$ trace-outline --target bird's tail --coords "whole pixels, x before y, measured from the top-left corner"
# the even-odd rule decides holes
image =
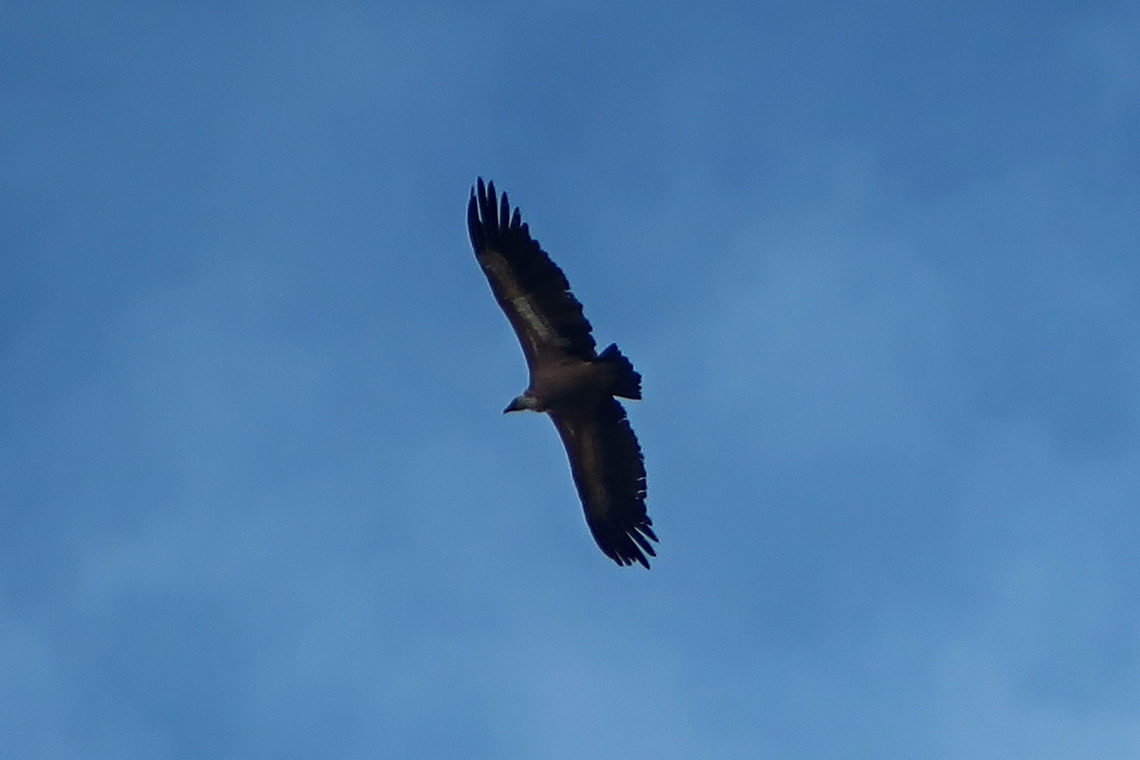
[[[611,344],[599,355],[597,361],[607,364],[611,369],[614,382],[612,391],[613,395],[635,400],[641,400],[641,375],[635,371],[629,359],[622,354],[615,344]]]

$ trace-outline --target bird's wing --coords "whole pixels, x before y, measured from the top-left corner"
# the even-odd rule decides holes
[[[641,450],[621,404],[611,397],[593,406],[576,410],[560,409],[549,413],[566,447],[574,481],[582,501],[589,530],[603,552],[621,566],[637,562],[649,568],[648,556],[656,556],[650,540],[657,541],[645,504],[646,489],[645,472]]]
[[[528,225],[522,222],[517,207],[512,215],[506,192],[498,200],[493,182],[485,186],[481,177],[472,191],[468,209],[468,227],[475,254],[489,282],[494,295],[516,332],[532,373],[537,362],[573,357],[587,360],[595,357],[595,342],[580,303],[570,291],[566,277],[530,235]]]

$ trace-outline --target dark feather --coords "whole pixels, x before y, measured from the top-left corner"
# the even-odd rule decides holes
[[[493,182],[485,186],[481,177],[470,196],[468,211],[468,228],[473,247],[497,300],[516,332],[532,367],[539,355],[558,355],[589,359],[595,357],[595,342],[580,303],[569,290],[569,284],[564,274],[531,236],[517,209],[512,214],[506,192],[498,199]],[[540,318],[550,329],[544,332],[535,328],[532,318]],[[520,304],[532,310],[533,317],[520,309]]]
[[[574,480],[585,511],[587,523],[598,545],[604,553],[620,565],[628,565],[637,562],[648,568],[649,561],[646,555],[657,556],[649,540],[658,541],[645,507],[646,485],[643,458],[638,442],[620,403],[610,397],[595,407],[574,412],[552,412],[551,416],[567,450]]]

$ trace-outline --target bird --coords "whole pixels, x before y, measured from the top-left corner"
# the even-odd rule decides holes
[[[471,190],[468,206],[468,229],[474,253],[495,298],[519,338],[529,372],[529,386],[506,407],[503,414],[527,410],[547,414],[560,435],[589,530],[602,552],[620,566],[639,564],[648,569],[656,553],[651,542],[659,542],[646,509],[646,476],[643,453],[619,398],[641,400],[641,376],[614,343],[598,353],[590,325],[563,272],[533,238],[517,207],[512,210],[507,194],[497,195],[493,181],[485,184],[481,176]]]

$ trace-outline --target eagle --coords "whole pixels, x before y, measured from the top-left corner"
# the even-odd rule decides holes
[[[471,191],[468,207],[468,228],[474,252],[495,298],[519,338],[529,371],[529,385],[523,393],[511,401],[503,413],[527,410],[548,414],[562,439],[590,532],[603,553],[622,567],[638,563],[649,569],[649,556],[657,556],[650,541],[658,541],[646,510],[646,476],[641,448],[617,397],[641,400],[641,376],[614,343],[597,354],[591,327],[562,270],[544,252],[515,207],[513,213],[506,192],[498,197],[493,182],[485,185],[481,176]]]

